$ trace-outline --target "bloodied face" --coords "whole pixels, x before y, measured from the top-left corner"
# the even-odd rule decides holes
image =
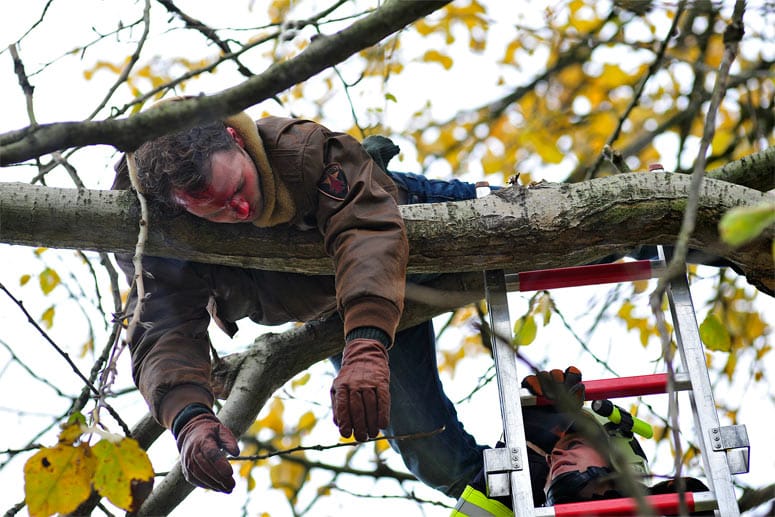
[[[174,195],[176,199],[189,213],[212,222],[223,223],[241,223],[253,221],[260,216],[263,206],[263,201],[259,187],[257,169],[252,159],[245,150],[241,139],[235,138],[239,147],[214,153],[211,157],[211,171],[210,180],[206,188],[199,192],[193,193],[175,190]]]

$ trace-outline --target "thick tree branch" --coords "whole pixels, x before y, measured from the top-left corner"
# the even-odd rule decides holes
[[[238,85],[211,96],[203,96],[183,102],[171,103],[164,107],[124,119],[93,122],[64,122],[25,128],[0,135],[0,166],[17,163],[65,148],[95,144],[108,144],[123,150],[133,150],[143,142],[171,131],[235,114],[307,79],[326,69],[343,61],[359,51],[375,44],[396,31],[446,5],[452,0],[393,0],[384,3],[379,9],[336,34],[318,37],[299,55],[287,61],[274,64],[265,73],[251,78]]]
[[[673,244],[679,231],[688,193],[690,179],[687,175],[666,173],[630,173],[573,184],[540,184],[532,188],[512,187],[479,200],[401,206],[401,210],[409,231],[411,272],[457,272],[501,268],[523,271],[588,263],[614,253],[625,253],[643,244]],[[19,183],[5,183],[0,194],[0,242],[22,245],[133,253],[138,212],[136,197],[131,192],[97,191],[40,187]],[[331,260],[325,255],[319,234],[284,227],[268,230],[246,225],[218,225],[186,215],[171,220],[152,216],[146,254],[270,270],[332,274]],[[723,213],[736,206],[751,205],[770,199],[771,195],[729,183],[707,179],[701,190],[697,226],[689,246],[726,259],[740,267],[752,285],[771,293],[775,284],[770,244],[772,229],[752,243],[734,250],[719,239],[717,225]]]

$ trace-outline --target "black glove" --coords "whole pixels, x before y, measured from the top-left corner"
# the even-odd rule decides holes
[[[555,402],[562,399],[561,392],[571,396],[579,408],[583,405],[585,398],[585,388],[582,382],[582,375],[579,369],[573,366],[569,366],[564,372],[558,369],[554,369],[550,371],[541,371],[534,375],[529,375],[523,379],[521,386],[537,396],[542,396]]]

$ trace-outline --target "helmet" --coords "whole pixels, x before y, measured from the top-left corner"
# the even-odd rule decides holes
[[[609,489],[602,495],[597,487],[606,487],[610,485],[605,482],[614,480],[614,473],[627,468],[638,478],[649,475],[648,464],[645,453],[631,431],[587,409],[583,409],[574,415],[566,415],[569,421],[561,436],[574,433],[588,435],[592,434],[598,437],[597,443],[604,442],[608,447],[605,455],[610,465],[602,467],[591,467],[582,472],[576,471],[563,473],[551,481],[546,489],[546,497],[548,505],[598,498],[620,497],[620,493]]]

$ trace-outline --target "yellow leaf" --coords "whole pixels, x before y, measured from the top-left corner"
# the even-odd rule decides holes
[[[25,274],[20,277],[20,286],[23,286],[27,284],[31,278],[31,275],[27,274]]]
[[[302,465],[288,461],[282,461],[278,464],[274,465],[270,468],[270,478],[273,488],[278,488],[283,490],[289,501],[294,501],[297,493],[305,481],[307,476],[307,471]]]
[[[297,430],[300,432],[308,432],[314,427],[317,422],[317,418],[313,412],[309,411],[301,416],[297,425]]]
[[[283,414],[284,412],[284,405],[281,399],[274,397],[270,405],[269,415],[257,421],[250,427],[249,432],[253,434],[257,433],[260,429],[265,428],[271,429],[278,435],[283,434],[284,430]]]
[[[40,286],[43,293],[47,295],[58,285],[61,283],[61,279],[56,271],[50,268],[46,268],[43,272],[40,273],[39,278]]]
[[[423,60],[427,62],[436,62],[442,65],[446,69],[448,70],[452,67],[453,61],[449,56],[443,54],[438,51],[434,50],[429,50],[424,53]]]
[[[95,460],[88,445],[84,443],[76,447],[61,443],[51,448],[42,448],[26,462],[24,468],[25,490],[25,502],[32,517],[46,517],[56,513],[69,514],[91,495],[91,481],[95,467]]]
[[[699,327],[700,336],[702,341],[709,350],[718,351],[725,351],[727,352],[731,350],[731,339],[728,330],[714,314],[709,313]]]
[[[136,440],[129,438],[125,438],[115,443],[104,438],[91,448],[97,463],[93,481],[94,487],[101,495],[107,498],[115,505],[130,512],[136,512],[152,490],[154,479],[154,472],[150,461],[145,451],[140,448]]]
[[[546,293],[542,293],[538,298],[534,310],[535,314],[542,316],[544,326],[548,325],[550,321],[554,308],[553,302],[550,296]]]
[[[384,452],[390,449],[389,444],[387,440],[378,440],[374,442],[374,447],[375,453],[378,457],[379,456]]]
[[[80,413],[74,413],[69,417],[67,422],[62,424],[60,427],[62,430],[59,435],[58,438],[59,443],[64,444],[71,445],[78,440],[83,433],[86,426],[86,421],[84,416]]]
[[[34,254],[37,256],[39,256],[46,251],[47,251],[48,248],[44,247],[39,247],[34,250]]]
[[[89,339],[82,345],[80,355],[81,358],[85,357],[88,353],[93,351],[94,349],[94,343],[92,339]]]
[[[45,325],[48,329],[52,328],[53,324],[53,320],[55,311],[54,306],[52,305],[44,311],[40,318]]]
[[[637,294],[645,292],[648,287],[649,283],[649,280],[638,280],[633,282],[632,281],[633,291],[633,292]]]
[[[298,377],[292,381],[291,385],[294,389],[307,384],[311,377],[312,376],[308,373],[310,372],[305,372],[305,373]]]
[[[516,346],[525,346],[531,344],[535,339],[537,332],[537,327],[535,319],[532,315],[524,316],[515,322],[513,344]]]

